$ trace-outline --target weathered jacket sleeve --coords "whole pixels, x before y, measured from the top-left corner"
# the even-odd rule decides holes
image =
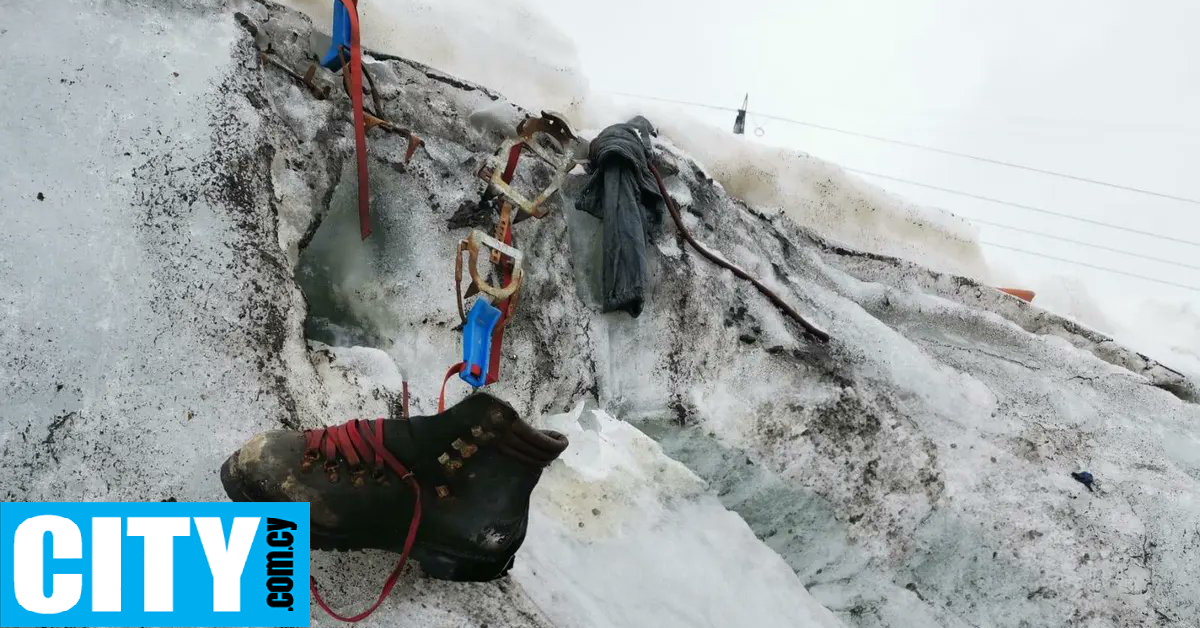
[[[577,202],[576,207],[602,220],[603,256],[602,281],[604,311],[624,310],[636,317],[641,311],[644,298],[647,261],[647,242],[661,218],[660,195],[655,181],[649,170],[650,149],[637,128],[630,124],[619,124],[605,128],[590,145],[589,157],[592,173]]]

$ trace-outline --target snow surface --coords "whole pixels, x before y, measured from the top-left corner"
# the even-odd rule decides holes
[[[1040,307],[1059,313],[1108,335],[1147,354],[1200,382],[1200,311],[1195,304],[1184,302],[1170,302],[1154,299],[1098,303],[1085,285],[1077,279],[1058,274],[1032,279],[1023,284],[1038,289],[1039,295],[1036,300]]]
[[[800,152],[766,145],[703,123],[677,107],[629,100],[591,92],[573,43],[534,8],[520,0],[479,3],[449,3],[424,0],[363,0],[364,46],[403,56],[496,89],[532,111],[544,109],[566,112],[582,128],[599,130],[614,120],[646,113],[733,195],[767,212],[782,212],[826,237],[859,250],[897,257],[989,284],[1035,289],[1039,306],[1119,339],[1175,369],[1200,379],[1200,321],[1193,305],[1159,302],[1135,303],[1107,302],[1079,308],[1080,301],[1090,301],[1087,288],[1050,266],[1035,274],[991,267],[983,257],[974,225],[942,208],[915,205],[833,164]],[[319,30],[327,31],[331,13],[326,3],[315,0],[284,0],[312,17]]]
[[[510,577],[480,585],[425,580],[414,565],[368,626],[578,626],[807,625],[890,626],[1193,626],[1200,623],[1200,398],[1194,382],[1088,329],[965,278],[913,264],[748,205],[713,180],[714,159],[695,161],[675,148],[688,142],[664,123],[663,158],[680,173],[670,180],[698,237],[764,279],[835,338],[827,347],[814,345],[754,291],[683,247],[669,225],[652,250],[651,293],[641,319],[596,313],[597,221],[569,207],[582,178],[572,177],[550,217],[517,225],[529,273],[506,343],[500,394],[534,423],[568,431],[573,445],[535,490],[529,538]],[[397,381],[409,379],[415,412],[432,412],[443,369],[458,359],[451,250],[466,230],[446,222],[481,191],[474,173],[502,136],[501,121],[518,110],[497,93],[409,61],[378,58],[369,64],[391,118],[413,127],[428,143],[410,165],[402,164],[403,138],[371,132],[373,236],[357,240],[352,134],[345,97],[319,102],[278,69],[258,67],[255,45],[270,44],[282,60],[302,68],[311,25],[299,14],[248,0],[170,5],[73,0],[10,10],[0,39],[36,53],[14,78],[29,101],[4,101],[3,146],[69,146],[71,150],[6,153],[0,177],[0,266],[4,400],[0,405],[0,483],[6,499],[222,499],[217,469],[226,455],[257,431],[395,414]],[[332,604],[345,612],[373,598],[394,557],[382,552],[342,555],[317,552],[313,570]],[[929,258],[972,258],[955,227],[932,220],[910,243],[947,244]],[[828,176],[825,201],[833,208],[868,194],[853,179]],[[1091,494],[1067,475],[1083,467],[1097,474],[1101,490]],[[880,195],[870,201],[900,217],[911,209]],[[63,26],[50,38],[37,25],[51,19]],[[313,625],[334,625],[316,610]]]
[[[686,626],[842,626],[834,616],[811,597],[783,559],[757,539],[745,522],[706,491],[706,484],[683,465],[665,456],[658,444],[625,422],[580,404],[569,413],[545,417],[545,425],[566,434],[572,443],[561,462],[548,471],[535,494],[528,542],[513,577],[558,627]]]

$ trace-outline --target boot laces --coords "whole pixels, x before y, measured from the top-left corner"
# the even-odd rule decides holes
[[[326,472],[332,475],[335,482],[338,459],[345,459],[354,477],[361,477],[366,474],[368,462],[376,479],[383,477],[383,473],[387,468],[394,472],[403,480],[408,480],[413,474],[387,450],[384,444],[384,419],[367,420],[355,419],[341,425],[305,431],[305,452],[302,466],[307,471],[316,461],[324,459],[323,466]]]
[[[391,470],[409,485],[414,495],[414,505],[412,517],[400,558],[388,577],[377,600],[363,612],[350,616],[343,616],[332,610],[319,594],[315,577],[310,577],[310,588],[315,602],[330,616],[343,622],[357,622],[371,615],[389,595],[394,587],[410,554],[416,538],[422,513],[420,487],[412,473],[384,445],[384,419],[367,420],[357,419],[336,426],[305,431],[305,451],[302,466],[309,469],[317,460],[323,458],[325,471],[332,475],[331,480],[336,481],[336,471],[339,458],[345,458],[355,479],[359,480],[366,471],[366,462],[371,462],[373,476],[378,480],[382,479],[386,470]]]

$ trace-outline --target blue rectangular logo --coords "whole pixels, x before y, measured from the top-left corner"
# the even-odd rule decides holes
[[[0,627],[78,626],[82,627],[201,626],[294,627],[310,625],[309,588],[309,503],[0,503]]]

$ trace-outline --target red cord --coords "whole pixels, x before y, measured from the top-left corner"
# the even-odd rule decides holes
[[[808,334],[821,342],[826,343],[830,340],[829,334],[810,323],[764,284],[734,264],[708,250],[693,238],[684,225],[679,208],[667,191],[661,175],[654,165],[650,164],[649,169],[656,181],[659,191],[680,234],[700,254],[714,264],[728,270],[737,277],[750,283],[774,305],[785,314],[797,322]]]
[[[442,385],[438,405],[438,413],[441,414],[445,408],[445,392],[448,381],[456,374],[462,371],[465,366],[465,362],[460,362],[450,367],[445,376]]]
[[[358,614],[349,617],[340,615],[331,609],[318,592],[315,577],[310,577],[310,589],[314,600],[320,608],[332,617],[341,621],[352,623],[357,622],[371,615],[390,594],[403,570],[414,543],[421,516],[421,498],[419,485],[410,474],[407,480],[414,493],[414,511],[400,559],[389,575],[378,598],[369,608]]]
[[[414,493],[414,505],[412,517],[400,558],[388,577],[378,598],[367,610],[352,616],[343,616],[332,610],[319,593],[315,577],[310,576],[310,590],[317,605],[333,618],[350,623],[357,622],[371,615],[391,593],[410,554],[416,538],[422,514],[421,493],[420,486],[410,471],[384,446],[384,419],[378,419],[373,421],[354,420],[339,426],[305,432],[307,455],[318,452],[325,457],[327,463],[336,459],[340,454],[353,467],[365,466],[367,459],[371,458],[376,469],[386,466],[407,483]]]
[[[362,87],[362,54],[359,24],[355,0],[339,0],[348,10],[351,35],[351,50],[349,82],[353,111],[357,160],[358,188],[358,207],[361,239],[367,238],[371,232],[369,213],[369,190],[368,167]]]

